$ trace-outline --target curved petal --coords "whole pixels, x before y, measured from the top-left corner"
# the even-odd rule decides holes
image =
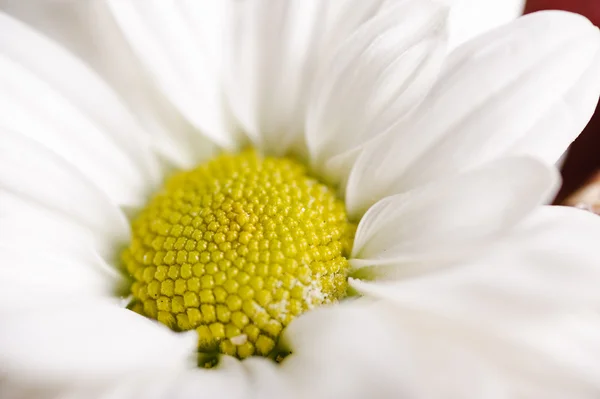
[[[600,275],[594,243],[600,236],[600,218],[592,213],[573,208],[547,206],[541,208],[515,228],[514,232],[503,239],[492,249],[467,263],[432,274],[401,282],[381,284],[357,283],[365,288],[363,292],[376,293],[379,286],[394,297],[410,300],[422,307],[433,306],[445,307],[444,312],[454,308],[463,312],[474,312],[489,306],[507,310],[521,302],[518,309],[503,314],[508,320],[526,318],[534,312],[562,312],[582,308],[592,311],[600,305],[600,291],[596,290]]]
[[[450,33],[449,48],[453,49],[472,38],[496,27],[509,22],[522,15],[524,8],[525,0],[438,0],[451,5],[450,22]]]
[[[113,266],[119,263],[117,259],[119,253],[114,249],[123,244],[121,239],[105,234],[96,234],[88,227],[54,210],[43,207],[28,199],[0,189],[0,246],[26,252],[31,251],[33,247],[37,251],[55,255],[63,259],[70,259],[84,264],[97,265],[104,269],[108,266],[108,274],[116,278],[119,271]]]
[[[559,104],[571,96],[574,88],[591,84],[595,92],[578,101],[568,101],[580,110],[571,113],[578,118],[578,123],[571,124],[571,128],[577,128],[590,117],[592,107],[583,101],[596,103],[598,94],[597,79],[586,72],[597,64],[600,41],[598,30],[583,17],[563,12],[546,12],[529,15],[462,46],[451,55],[439,80],[413,117],[393,129],[361,154],[351,173],[347,189],[347,197],[353,197],[356,209],[364,209],[373,203],[375,199],[402,192],[434,180],[475,167],[485,162],[512,152],[515,145],[531,133],[540,137],[535,125]],[[545,136],[543,142],[529,143],[526,153],[535,156],[551,153],[557,157],[565,150],[564,145],[580,132],[557,129]],[[545,159],[553,164],[557,159]]]
[[[285,0],[274,2],[266,0],[249,0],[245,1],[228,1],[231,8],[224,78],[228,100],[236,117],[255,144],[271,153],[284,154],[292,150],[302,153],[305,149],[303,139],[306,109],[310,94],[316,83],[313,79],[320,64],[363,23],[378,13],[386,0],[375,0],[367,2],[356,0],[324,1],[316,0]]]
[[[255,388],[243,364],[236,359],[228,358],[221,360],[219,366],[213,370],[197,369],[183,370],[175,373],[163,372],[153,375],[129,376],[122,378],[112,386],[106,387],[102,390],[102,399],[186,399],[198,397],[209,397],[233,399],[246,399],[252,397],[252,393]],[[74,398],[86,399],[89,392],[79,392],[73,392]]]
[[[162,91],[190,122],[203,133],[221,146],[232,149],[240,145],[240,139],[233,129],[231,123],[224,107],[220,75],[222,56],[221,52],[225,46],[223,42],[226,2],[198,1],[192,0],[173,2],[167,2],[156,0],[141,2],[133,0],[112,0],[108,3],[122,31],[138,56],[156,80]]]
[[[307,115],[306,137],[313,168],[335,181],[344,180],[361,146],[376,135],[385,131],[415,108],[426,94],[433,83],[442,63],[444,54],[446,9],[433,3],[417,0],[401,2],[394,7],[390,7],[361,26],[344,42],[322,68],[317,76]],[[346,152],[355,156],[343,156]]]
[[[492,163],[472,172],[434,183],[394,196],[383,199],[370,208],[361,220],[355,238],[351,263],[354,268],[382,265],[391,265],[401,274],[419,272],[438,266],[440,262],[449,263],[488,246],[528,215],[535,207],[552,198],[558,186],[559,176],[555,169],[528,158],[507,158]]]
[[[83,227],[92,238],[98,252],[102,254],[108,249],[127,241],[129,237],[129,224],[124,214],[111,200],[72,165],[40,144],[21,135],[2,130],[0,141],[0,194],[11,193],[22,201],[33,205],[27,210],[17,203],[13,208],[7,203],[3,203],[2,215],[4,219],[11,219],[23,223],[32,222],[28,227],[36,226],[40,227],[42,223],[36,223],[35,212],[31,214],[31,207],[52,213],[63,220],[65,224],[74,224]],[[22,240],[29,240],[29,234],[21,236]],[[51,231],[46,231],[45,234],[56,234]]]
[[[80,299],[111,298],[116,292],[120,282],[119,276],[98,258],[87,263],[65,257],[63,253],[56,253],[36,248],[11,247],[0,241],[0,313],[5,317],[9,314],[39,308],[40,303],[51,304],[58,306],[71,301],[75,297]]]
[[[600,76],[598,72],[600,64],[600,52],[598,52],[594,61],[580,79],[569,91],[541,116],[525,137],[518,141],[508,151],[515,154],[531,154],[549,162],[555,162],[560,168],[560,158],[565,155],[565,149],[573,142],[586,126],[591,116],[595,111],[600,90]]]
[[[160,91],[121,33],[107,4],[102,1],[62,1],[30,0],[26,2],[16,1],[4,1],[0,7],[61,44],[81,58],[105,79],[133,112],[141,124],[152,136],[155,151],[167,159],[169,163],[181,168],[191,167],[207,157],[214,146],[212,142],[199,134]]]
[[[0,126],[19,132],[43,143],[77,166],[119,204],[130,205],[139,203],[144,197],[148,188],[157,183],[160,175],[155,157],[151,150],[149,137],[139,127],[111,90],[103,83],[84,65],[60,48],[12,18],[0,13],[0,29],[3,33],[0,39],[0,104],[4,110],[0,116]]]
[[[2,374],[12,375],[14,379],[25,378],[32,383],[47,382],[58,383],[71,381],[96,382],[113,380],[129,373],[153,373],[175,371],[194,367],[197,338],[195,332],[177,334],[160,324],[110,302],[73,300],[65,306],[47,306],[40,304],[38,310],[5,317],[0,332],[0,360],[2,364]]]
[[[329,308],[322,308],[309,312],[293,322],[285,334],[294,353],[283,361],[282,369],[294,382],[300,398],[363,398],[372,397],[380,399],[405,398],[503,398],[499,394],[503,389],[482,359],[464,347],[451,346],[440,337],[445,331],[439,333],[436,341],[431,334],[423,334],[402,319],[403,314],[380,304],[359,300]]]
[[[600,321],[597,311],[600,305],[600,293],[597,288],[600,274],[596,244],[600,238],[600,218],[590,213],[572,208],[544,207],[531,216],[493,250],[474,260],[437,273],[394,283],[370,283],[353,280],[351,284],[362,293],[391,301],[407,322],[414,326],[427,319],[431,331],[445,331],[448,340],[459,339],[493,361],[505,377],[514,383],[512,397],[573,397],[592,398],[600,389],[600,343],[598,336],[590,333],[599,329]]]

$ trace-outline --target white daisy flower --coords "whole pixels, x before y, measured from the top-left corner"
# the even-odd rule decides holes
[[[147,97],[153,113],[126,106],[88,67],[55,44],[10,17],[0,14],[0,201],[0,398],[69,398],[365,398],[597,398],[600,392],[598,256],[594,246],[600,236],[598,217],[576,209],[541,206],[553,195],[559,177],[552,165],[591,117],[600,91],[598,30],[582,17],[562,12],[537,13],[487,33],[446,54],[448,10],[441,3],[424,0],[370,1],[245,0],[212,2],[115,0],[97,5],[108,5],[131,48],[163,97]]]

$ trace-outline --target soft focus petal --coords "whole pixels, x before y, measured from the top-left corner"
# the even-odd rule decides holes
[[[303,69],[311,67],[307,63],[307,52],[314,51],[315,43],[318,38],[321,19],[327,14],[327,3],[310,0],[284,0],[276,2],[265,0],[252,0],[240,2],[230,2],[230,19],[226,57],[226,66],[225,85],[228,99],[236,116],[245,130],[257,146],[282,153],[286,152],[296,139],[295,135],[302,130],[301,126],[290,126],[290,121],[297,107],[301,106],[299,96],[304,84]]]
[[[514,146],[524,140],[529,133],[541,137],[536,125],[567,98],[571,98],[574,88],[596,83],[597,78],[586,72],[598,61],[597,53],[600,48],[600,33],[584,17],[563,12],[546,12],[529,15],[507,26],[494,31],[460,47],[450,57],[440,79],[420,108],[411,118],[393,129],[363,153],[355,164],[348,183],[347,196],[353,198],[353,210],[364,209],[373,203],[375,199],[402,192],[430,181],[472,168],[490,160],[515,151]],[[568,143],[580,132],[576,130],[551,130],[541,142],[529,143],[527,150],[520,148],[519,152],[539,156],[551,154],[558,159]],[[570,111],[580,122],[589,119],[592,107],[583,101],[596,103],[597,92],[578,101],[568,100],[573,107],[581,107],[581,111]],[[572,123],[570,128],[578,128],[582,123]],[[591,80],[582,83],[584,75]],[[545,161],[555,162],[555,158]]]
[[[136,205],[142,201],[149,187],[158,180],[160,174],[150,146],[149,137],[139,127],[111,90],[92,73],[87,67],[63,50],[17,21],[0,12],[0,51],[2,55],[0,59],[0,103],[3,109],[0,119],[0,126],[22,133],[41,142],[77,166],[119,204]]]
[[[314,78],[320,64],[331,56],[339,45],[349,38],[356,29],[379,12],[385,1],[340,0],[336,1],[306,0],[285,0],[274,2],[266,0],[250,0],[246,1],[230,1],[231,11],[225,67],[226,73],[225,80],[227,96],[235,115],[256,145],[273,153],[284,154],[291,149],[300,152],[304,151],[303,139],[306,108],[311,91],[316,85]]]
[[[31,208],[37,208],[49,212],[62,219],[62,223],[78,225],[85,230],[99,253],[105,254],[107,250],[128,240],[129,236],[129,224],[124,214],[108,196],[92,183],[74,166],[40,144],[24,136],[8,131],[0,131],[0,197],[10,193],[31,206],[27,207],[20,206],[18,200],[14,206],[3,200],[2,219],[16,221],[24,227],[42,229],[43,220],[37,223]],[[30,234],[18,236],[24,241],[30,240]],[[51,236],[57,234],[50,231],[43,232]]]
[[[60,43],[81,58],[105,79],[118,93],[135,114],[142,125],[152,136],[155,150],[177,167],[190,167],[209,156],[214,147],[213,143],[201,136],[163,95],[127,43],[106,3],[102,1],[62,1],[30,0],[25,2],[18,0],[2,0],[0,4],[0,8],[29,24]]]
[[[57,383],[72,381],[109,381],[131,373],[150,373],[163,371],[167,372],[195,367],[196,332],[177,334],[157,322],[152,321],[129,310],[118,307],[115,303],[93,301],[72,301],[59,306],[40,304],[37,310],[4,318],[0,335],[0,376],[7,375],[33,383]]]
[[[465,398],[505,398],[501,395],[503,389],[485,363],[465,347],[455,346],[440,335],[426,334],[411,325],[412,320],[403,320],[403,314],[382,305],[359,300],[350,303],[313,311],[293,322],[287,330],[286,337],[294,353],[282,363],[281,369],[294,381],[299,398],[335,398],[340,397],[356,399],[371,397],[381,399],[403,398],[408,399]]]
[[[237,148],[239,139],[232,129],[223,102],[219,74],[222,62],[224,10],[226,2],[196,1],[165,2],[160,0],[154,1],[117,0],[108,2],[120,27],[136,53],[153,75],[163,92],[192,124],[218,144],[228,148]]]
[[[561,166],[561,158],[565,155],[564,151],[586,126],[597,105],[598,95],[600,91],[600,75],[598,71],[600,67],[600,52],[596,54],[596,59],[573,87],[558,101],[541,116],[525,137],[518,141],[509,151],[518,154],[532,154],[550,162],[556,161],[557,167]]]
[[[11,246],[0,240],[0,312],[3,317],[7,317],[7,313],[14,313],[38,308],[41,303],[61,305],[70,301],[75,297],[80,299],[104,297],[109,298],[113,296],[119,286],[119,276],[98,258],[84,259],[70,258],[60,251],[41,250],[33,246]]]
[[[200,369],[196,368],[131,372],[109,382],[98,379],[72,379],[68,384],[50,383],[39,385],[25,384],[21,381],[2,381],[0,375],[0,397],[8,397],[12,399],[28,398],[45,399],[53,399],[57,397],[64,399],[183,399],[211,397],[234,399],[260,398],[271,399],[283,398],[290,399],[302,399],[294,385],[290,384],[289,376],[274,362],[270,359],[255,357],[241,362],[237,359],[225,356],[220,359],[218,366],[212,369]]]
[[[441,262],[449,263],[462,256],[482,250],[510,229],[539,205],[554,196],[559,178],[557,171],[530,158],[507,158],[492,163],[475,171],[409,191],[403,194],[385,198],[371,207],[361,220],[355,238],[351,263],[354,268],[379,265],[393,265],[399,274],[422,272],[427,268],[435,267]]]
[[[493,250],[476,260],[440,272],[395,283],[370,283],[353,280],[352,285],[362,293],[393,301],[395,305],[415,326],[428,319],[432,331],[444,331],[448,340],[459,339],[494,362],[513,391],[513,397],[571,397],[594,398],[600,391],[600,342],[597,335],[600,319],[597,313],[600,303],[600,292],[597,288],[600,270],[596,257],[597,249],[596,244],[600,238],[600,220],[596,215],[572,208],[546,207],[533,215]]]
[[[496,247],[469,263],[440,271],[436,273],[396,283],[374,284],[360,283],[365,293],[375,293],[380,289],[399,301],[408,301],[421,307],[442,310],[448,315],[460,312],[462,316],[474,316],[474,312],[481,312],[474,320],[500,324],[524,321],[537,312],[542,315],[585,309],[592,310],[597,307],[600,300],[600,292],[597,288],[597,281],[600,277],[600,268],[595,259],[597,249],[594,245],[600,235],[600,220],[597,215],[573,208],[548,206],[542,208],[519,225],[512,234],[499,241]],[[496,320],[488,320],[492,315],[484,317],[482,308],[494,308],[498,313],[493,316]]]
[[[90,249],[86,250],[85,244],[78,236],[82,233],[61,222],[51,227],[41,219],[36,220],[35,224],[30,222],[27,217],[15,217],[8,219],[0,216],[0,303],[0,312],[5,318],[8,312],[16,313],[28,309],[37,309],[41,303],[47,304],[68,303],[74,296],[80,299],[104,297],[113,297],[121,286],[122,280],[118,272],[109,265]],[[58,241],[57,245],[44,245],[43,240],[38,240],[39,234]],[[8,207],[11,214],[20,203],[12,202]],[[8,199],[5,195],[0,194],[0,202],[5,205]],[[63,230],[68,230],[65,234],[61,234]]]
[[[255,387],[251,380],[246,367],[236,359],[228,358],[223,358],[217,368],[209,370],[201,369],[192,369],[175,372],[164,372],[142,375],[129,375],[110,386],[98,390],[98,397],[102,399],[174,399],[207,398],[244,399],[252,397]],[[80,393],[71,387],[73,398],[88,399],[89,390],[84,390]]]
[[[525,0],[438,0],[451,6],[450,21],[450,49],[452,49],[476,36],[503,24],[510,22],[520,16],[523,12]]]
[[[344,42],[318,74],[308,110],[306,132],[311,161],[315,169],[333,181],[344,180],[362,145],[378,134],[386,130],[416,107],[434,82],[443,60],[444,53],[446,9],[431,2],[416,0],[402,2],[387,9],[361,26],[348,40]]]

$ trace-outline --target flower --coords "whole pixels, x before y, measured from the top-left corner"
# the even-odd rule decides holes
[[[600,92],[598,68],[599,32],[581,16],[555,12],[534,14],[476,38],[446,56],[446,9],[436,2],[419,0],[322,2],[316,1],[141,2],[117,0],[107,2],[127,39],[165,97],[147,101],[174,111],[166,122],[146,113],[134,118],[118,97],[81,62],[12,18],[0,15],[1,102],[0,179],[2,206],[0,302],[0,393],[4,397],[108,397],[121,398],[262,397],[362,398],[529,397],[592,398],[598,395],[597,313],[599,272],[595,245],[600,234],[598,217],[578,210],[542,206],[556,189],[557,175],[552,165],[587,122]],[[197,351],[204,355],[210,347],[224,353],[215,369],[197,368]],[[276,340],[291,354],[272,352]],[[343,299],[346,286],[357,294]]]

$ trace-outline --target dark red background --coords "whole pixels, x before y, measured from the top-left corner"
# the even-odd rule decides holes
[[[600,169],[600,107],[583,133],[572,146],[563,168],[564,185],[556,201],[559,202],[569,194],[578,188],[590,177],[592,173]],[[548,9],[560,9],[580,13],[587,17],[598,26],[600,26],[600,0],[527,0],[525,13]]]

